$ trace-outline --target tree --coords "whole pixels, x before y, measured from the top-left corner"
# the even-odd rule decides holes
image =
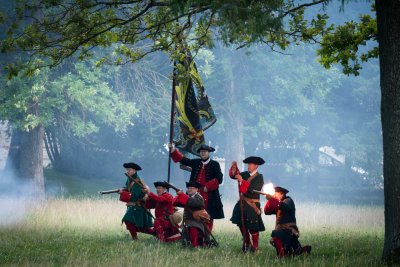
[[[96,68],[91,70],[92,65],[88,62],[81,62],[70,66],[63,64],[63,72],[50,71],[46,69],[36,70],[34,75],[30,77],[23,77],[19,76],[7,81],[3,75],[0,97],[0,117],[10,123],[14,131],[13,139],[19,137],[20,143],[17,153],[12,152],[15,156],[10,158],[13,162],[15,168],[21,176],[35,183],[36,195],[44,197],[43,154],[43,142],[46,129],[48,134],[56,129],[60,132],[57,136],[81,137],[97,131],[100,123],[114,126],[116,131],[122,132],[126,130],[127,123],[137,111],[133,106],[126,103],[107,85],[107,73],[102,69]]]
[[[22,28],[22,34],[15,34],[16,29],[21,30],[20,25],[13,23],[8,28],[9,37],[2,42],[2,50],[7,51],[17,48],[30,51],[34,55],[40,55],[50,58],[44,65],[56,65],[76,53],[82,58],[90,56],[92,48],[98,46],[108,46],[113,43],[119,43],[118,51],[130,60],[137,60],[156,50],[168,51],[171,55],[176,57],[175,45],[181,38],[185,38],[193,51],[204,45],[210,45],[213,37],[220,38],[227,44],[243,47],[256,43],[265,43],[273,49],[285,49],[289,44],[303,41],[318,42],[317,35],[330,36],[329,31],[334,28],[326,25],[327,15],[320,11],[310,20],[306,20],[304,14],[307,7],[323,4],[328,4],[329,0],[313,1],[299,5],[294,1],[214,1],[62,1],[41,1],[21,1],[16,10],[20,20],[28,17],[30,24]],[[353,72],[347,68],[349,62],[358,58],[358,47],[377,36],[379,48],[361,56],[361,61],[379,55],[381,70],[382,110],[381,114],[384,149],[385,203],[385,243],[383,259],[400,263],[400,230],[398,222],[400,218],[400,202],[396,193],[400,190],[400,166],[398,165],[400,153],[399,127],[400,123],[399,112],[399,68],[398,64],[400,55],[397,46],[400,40],[399,20],[400,2],[393,0],[384,1],[376,0],[377,27],[369,23],[372,33],[377,29],[377,35],[351,29],[347,42],[339,42],[349,35],[345,34],[327,42],[334,56],[338,50],[339,59],[335,61],[344,64],[346,73]],[[20,69],[21,65],[11,64],[7,67],[11,75],[15,75]],[[40,64],[28,69],[28,73],[44,64]],[[118,57],[114,61],[120,64],[125,58]],[[359,37],[351,41],[353,31]],[[339,40],[338,46],[333,46],[335,39]],[[105,57],[102,61],[110,59]],[[354,71],[358,68],[356,63]]]

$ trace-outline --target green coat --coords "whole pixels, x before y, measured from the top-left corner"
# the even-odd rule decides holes
[[[135,183],[130,187],[129,186],[132,181],[129,177],[126,183],[126,188],[128,188],[131,195],[130,202],[139,203],[141,204],[133,206],[128,206],[125,214],[122,220],[123,222],[127,221],[133,224],[139,228],[147,228],[153,226],[153,222],[151,214],[144,206],[144,203],[140,201],[146,195],[142,192],[142,188],[139,184]],[[132,178],[141,179],[136,173]]]

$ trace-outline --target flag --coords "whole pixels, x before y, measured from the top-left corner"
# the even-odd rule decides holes
[[[182,53],[178,66],[175,70],[176,75],[175,92],[176,94],[175,109],[174,142],[179,149],[193,154],[198,155],[197,149],[205,142],[204,135],[204,131],[210,127],[216,122],[216,118],[205,91],[201,78],[194,61],[189,52]]]

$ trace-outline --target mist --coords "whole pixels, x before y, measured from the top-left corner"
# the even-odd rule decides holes
[[[380,115],[379,65],[375,59],[364,64],[360,76],[348,77],[342,74],[339,66],[326,70],[317,62],[316,53],[317,46],[305,45],[290,48],[282,54],[260,45],[241,49],[227,48],[217,42],[214,48],[201,50],[194,56],[212,107],[218,121],[205,132],[205,142],[217,149],[211,156],[219,161],[224,175],[224,181],[220,189],[224,203],[234,203],[237,199],[237,186],[235,181],[229,178],[228,171],[232,161],[238,161],[243,172],[247,167],[241,162],[245,157],[255,155],[264,158],[267,163],[259,167],[259,172],[264,175],[264,181],[288,188],[295,201],[383,205],[382,146]],[[125,182],[123,163],[133,161],[144,169],[138,174],[152,187],[153,182],[167,179],[168,154],[164,147],[168,143],[171,96],[171,80],[172,64],[165,54],[156,53],[139,62],[122,67],[104,66],[99,72],[87,61],[83,67],[68,63],[66,67],[52,70],[52,76],[59,79],[49,84],[50,96],[62,84],[67,84],[65,68],[71,70],[76,77],[67,88],[82,83],[82,88],[104,88],[104,98],[95,99],[94,103],[81,101],[70,105],[67,110],[74,116],[64,121],[56,117],[45,131],[44,157],[49,160],[44,164],[46,189],[48,196],[56,197],[76,195],[95,196],[99,190],[112,189],[123,186]],[[2,199],[27,199],[23,189],[32,186],[20,181],[13,175],[3,173],[0,181]],[[328,22],[338,24],[350,18],[357,19],[359,12],[368,12],[370,8],[367,3],[349,3],[343,12],[331,17]],[[183,189],[190,173],[181,169],[178,164],[171,163],[171,182]],[[108,91],[115,94],[115,101],[121,104],[121,112],[110,118],[100,112],[112,104],[106,102]],[[16,214],[1,217],[19,216],[19,210],[27,210],[21,206],[12,207],[10,200],[2,200],[2,211]],[[81,73],[82,68],[97,75],[91,82],[84,83]],[[85,119],[77,120],[80,113],[85,113]],[[94,50],[101,56],[106,50]],[[89,108],[84,112],[80,109],[86,104]],[[4,147],[2,154],[7,154],[8,150]],[[91,109],[90,104],[100,106]],[[17,192],[8,188],[18,188]]]
[[[30,211],[36,207],[40,202],[35,194],[33,190],[34,186],[32,182],[18,178],[13,171],[0,171],[0,226],[4,226],[17,223],[23,221],[29,215]]]

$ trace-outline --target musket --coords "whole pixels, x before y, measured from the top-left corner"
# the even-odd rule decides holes
[[[240,184],[238,180],[238,188],[239,198],[239,202],[241,217],[241,228],[243,244],[243,248],[245,249],[246,243],[246,232],[247,230],[245,226],[244,217],[244,203],[243,195],[240,191]],[[235,170],[235,175],[238,174],[240,174],[237,164],[235,164],[236,172]],[[251,244],[251,238],[249,241],[250,241]]]
[[[142,189],[146,189],[145,185],[144,185],[140,179],[136,179],[126,173],[124,173],[127,177],[137,183]]]
[[[146,189],[146,187],[142,182],[140,179],[136,179],[126,173],[124,173],[128,178],[132,180],[139,185],[142,189]],[[141,204],[140,207],[142,207],[145,211],[146,212],[155,220],[156,219],[150,211],[143,206]]]
[[[121,190],[122,190],[126,189],[124,188],[120,189],[115,189],[104,191],[99,191],[100,196],[101,195],[108,194],[117,193]]]
[[[255,193],[267,196],[267,195],[271,195],[270,194],[260,191],[256,190],[252,190],[253,193]]]
[[[182,190],[178,188],[166,181],[164,181],[168,186],[176,191],[176,192],[181,191],[182,191]]]

